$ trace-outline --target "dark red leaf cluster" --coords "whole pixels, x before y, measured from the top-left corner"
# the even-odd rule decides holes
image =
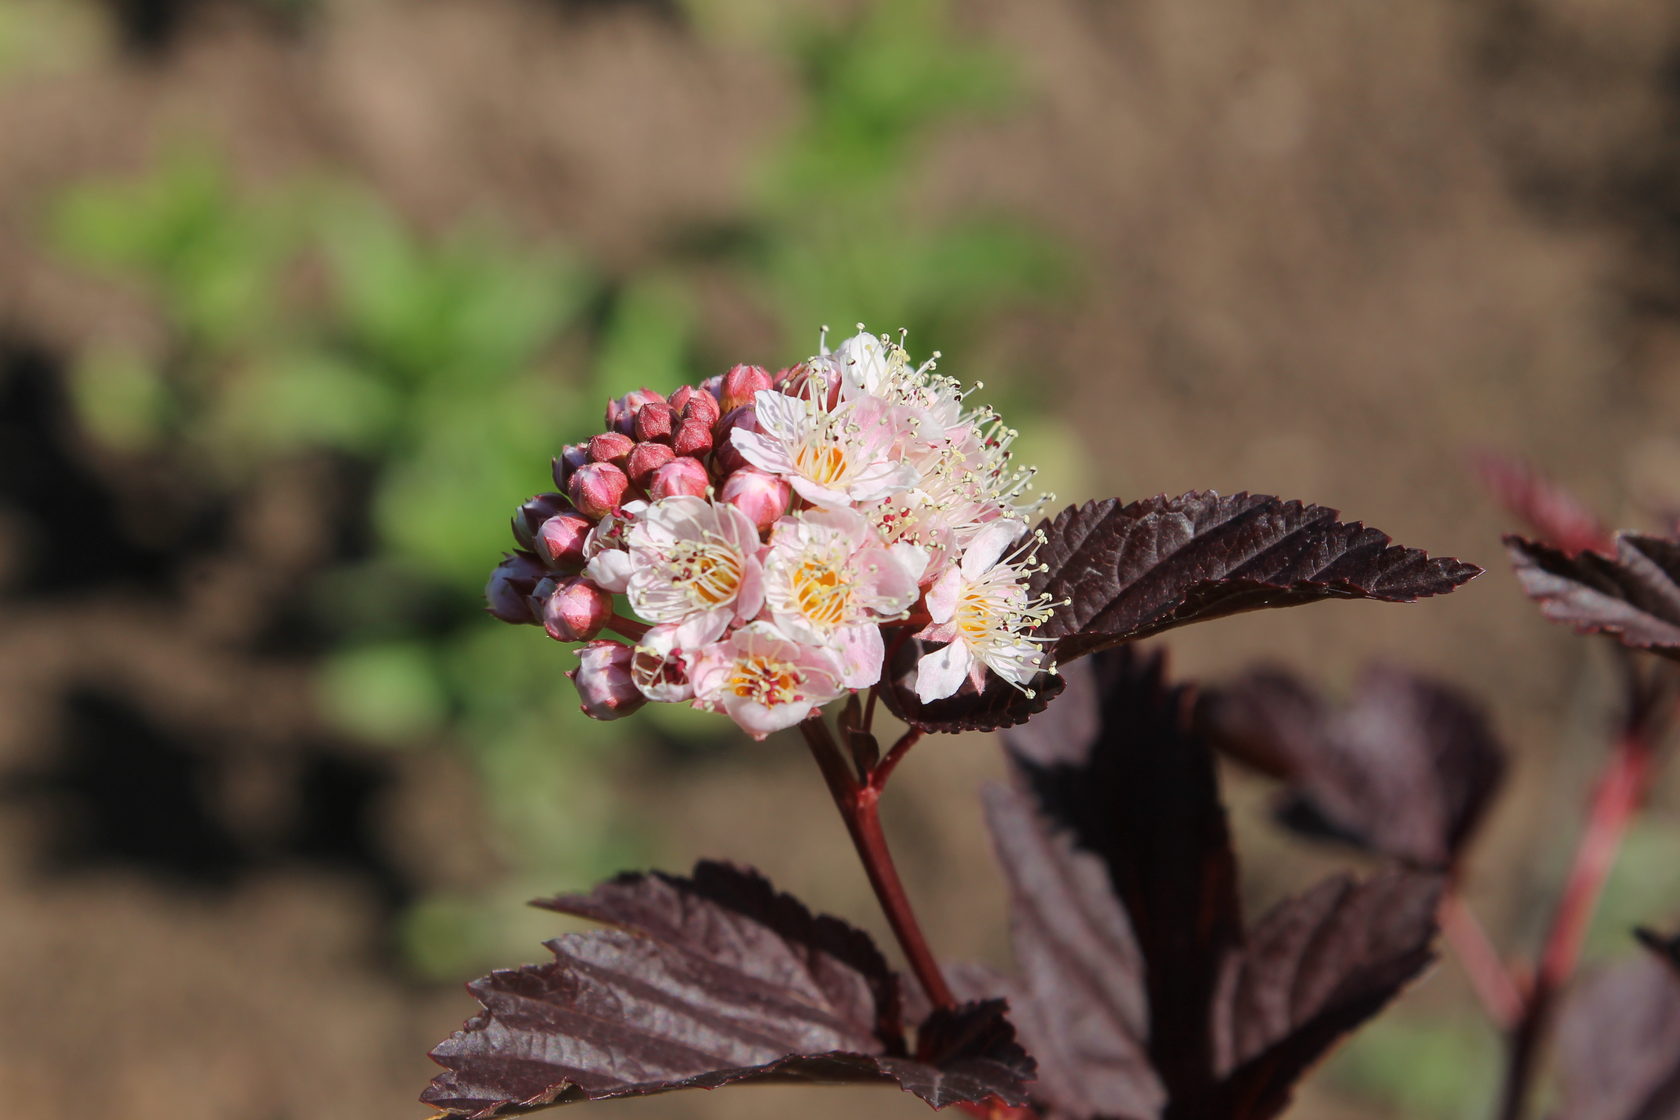
[[[1616,534],[1613,556],[1590,551],[1575,553],[1510,535],[1504,539],[1523,591],[1538,602],[1545,617],[1573,626],[1578,633],[1604,633],[1613,635],[1625,645],[1680,660],[1680,541],[1625,532]]]
[[[1046,568],[1032,580],[1031,592],[1050,595],[1056,611],[1039,630],[1058,664],[1184,624],[1247,611],[1338,598],[1406,602],[1449,592],[1482,571],[1474,565],[1395,545],[1386,534],[1357,523],[1341,523],[1335,510],[1264,495],[1222,495],[1209,491],[1122,503],[1116,498],[1069,508],[1038,526],[1046,537],[1037,554]],[[1030,697],[994,677],[981,693],[965,693],[925,707],[905,685],[918,645],[907,642],[887,673],[884,694],[894,714],[929,731],[996,729],[1017,725],[1043,709],[1059,687],[1050,676],[1040,675]]]
[[[1454,863],[1499,785],[1506,753],[1479,706],[1460,690],[1391,666],[1367,668],[1349,704],[1336,708],[1295,676],[1274,668],[1254,671],[1205,695],[1198,708],[1199,723],[1219,748],[1288,784],[1277,814],[1286,825],[1307,835],[1341,840],[1415,866],[1445,870]]]
[[[1649,929],[1639,929],[1635,931],[1637,939],[1680,975],[1680,934],[1664,935]]]
[[[1597,515],[1566,490],[1525,463],[1486,451],[1476,457],[1476,470],[1484,485],[1503,507],[1529,526],[1537,537],[1554,547],[1572,553],[1590,550],[1609,553],[1614,547],[1612,535]]]
[[[833,917],[816,915],[751,871],[703,861],[688,878],[659,873],[623,875],[588,894],[540,902],[546,908],[607,923],[613,930],[562,936],[548,943],[556,959],[546,964],[495,972],[468,985],[485,1010],[431,1053],[444,1069],[421,1098],[449,1114],[478,1118],[523,1113],[548,1106],[756,1080],[895,1083],[936,1107],[994,1098],[1019,1103],[1034,1069],[995,1000],[929,1016],[908,1048],[898,980],[865,934]]]
[[[1666,1120],[1680,1115],[1680,975],[1653,956],[1641,955],[1592,976],[1574,991],[1564,1007],[1558,1030],[1557,1047],[1563,1082],[1563,1102],[1554,1120]]]
[[[1017,778],[1016,789],[990,791],[987,811],[1012,891],[1012,926],[1021,976],[996,985],[1009,1001],[1022,1040],[1040,1061],[1034,1100],[1044,1116],[1072,1120],[1257,1120],[1282,1111],[1299,1076],[1339,1038],[1370,1016],[1429,963],[1440,877],[1413,871],[1391,871],[1360,883],[1340,876],[1280,905],[1246,929],[1238,905],[1235,862],[1216,786],[1212,750],[1193,722],[1189,694],[1164,683],[1161,662],[1116,649],[1070,669],[1067,691],[1055,708],[1005,737]]]

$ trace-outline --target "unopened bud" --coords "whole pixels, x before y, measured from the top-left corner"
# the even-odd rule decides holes
[[[668,440],[672,433],[677,420],[676,412],[666,403],[658,402],[648,404],[639,410],[635,417],[634,426],[635,438],[639,441],[653,441]]]
[[[734,506],[747,516],[762,532],[767,530],[790,509],[791,487],[786,480],[751,467],[743,467],[730,474],[724,481],[719,496],[720,500]]]
[[[702,423],[708,427],[716,423],[722,413],[716,397],[706,391],[697,391],[683,405],[681,414],[684,421],[694,421]]]
[[[609,402],[605,418],[607,427],[629,437],[633,433],[635,416],[644,405],[655,402],[664,402],[664,397],[656,391],[644,387],[633,391],[622,397]]]
[[[723,375],[719,403],[722,411],[726,413],[751,402],[759,391],[771,388],[771,379],[764,368],[751,365],[736,365]]]
[[[565,491],[571,473],[588,461],[588,445],[585,443],[566,445],[561,455],[551,461],[553,478],[558,489]]]
[[[588,442],[588,452],[590,461],[598,463],[612,463],[622,469],[625,465],[629,454],[634,445],[635,441],[628,436],[617,432],[607,432],[594,436]]]
[[[630,453],[627,464],[627,474],[632,483],[645,488],[653,472],[671,461],[676,456],[672,447],[664,443],[646,442],[637,444]]]
[[[530,498],[517,509],[512,519],[512,530],[515,538],[523,549],[534,550],[537,530],[548,519],[570,508],[570,504],[561,493],[543,493]]]
[[[710,485],[710,479],[707,469],[699,460],[688,457],[677,457],[654,472],[647,487],[650,498],[656,499],[681,495],[701,497],[705,495]]]
[[[715,401],[721,398],[723,375],[716,375],[702,381],[698,387],[703,392],[713,397]]]
[[[738,428],[751,432],[761,432],[756,412],[756,405],[749,404],[736,409],[724,416],[717,426],[714,436],[713,461],[720,474],[729,474],[749,464],[734,446],[732,434]]]
[[[568,493],[576,509],[586,517],[598,519],[607,515],[620,505],[629,482],[623,471],[611,463],[591,462],[579,468],[569,479]]]
[[[585,641],[595,637],[613,615],[613,601],[611,595],[587,579],[579,577],[569,577],[556,582],[542,604],[541,620],[548,635],[558,641],[568,642]]]
[[[535,558],[526,553],[515,553],[507,556],[493,571],[485,587],[486,610],[494,617],[505,622],[518,624],[536,622],[528,599],[535,586],[543,577],[543,569]]]
[[[703,422],[697,419],[687,419],[682,421],[672,439],[671,446],[676,455],[703,457],[711,450],[713,443],[711,422]]]
[[[695,395],[697,391],[694,387],[685,385],[680,387],[667,397],[667,402],[673,410],[680,414],[685,409],[687,404]]]
[[[576,512],[565,512],[547,519],[538,529],[534,551],[552,567],[565,571],[579,571],[585,562],[584,543],[596,523]]]
[[[584,713],[598,720],[610,720],[629,715],[646,703],[646,698],[636,687],[630,674],[634,650],[629,646],[614,640],[591,641],[578,651],[581,663],[579,668],[566,673],[578,689]]]

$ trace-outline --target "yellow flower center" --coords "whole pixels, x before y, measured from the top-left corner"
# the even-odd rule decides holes
[[[753,655],[738,661],[728,686],[736,696],[753,700],[768,707],[798,699],[798,690],[801,680],[796,668],[791,664],[762,655]]]
[[[822,560],[808,558],[795,572],[792,580],[795,602],[800,613],[815,626],[828,627],[840,625],[847,619],[849,613],[851,585],[843,580],[840,571]]]

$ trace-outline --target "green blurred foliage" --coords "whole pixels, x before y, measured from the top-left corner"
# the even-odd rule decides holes
[[[135,288],[167,324],[161,354],[90,348],[75,368],[75,398],[89,430],[114,447],[165,452],[188,461],[209,486],[234,495],[285,456],[330,455],[365,479],[364,539],[301,589],[325,641],[317,659],[321,709],[349,735],[394,749],[439,743],[470,757],[509,877],[486,898],[454,892],[421,899],[408,916],[403,937],[417,971],[452,978],[526,951],[538,939],[496,902],[579,885],[644,858],[646,823],[626,820],[608,795],[613,759],[660,735],[698,749],[733,738],[726,724],[674,709],[615,726],[586,720],[561,674],[574,660],[533,630],[488,623],[480,611],[482,582],[509,541],[505,514],[527,495],[549,487],[547,464],[563,445],[597,431],[605,399],[642,385],[669,390],[745,357],[703,334],[698,295],[722,273],[772,316],[791,356],[810,353],[817,324],[899,326],[972,354],[984,348],[968,340],[1000,309],[1056,294],[1069,280],[1065,255],[1036,231],[997,215],[919,213],[911,194],[942,129],[1016,99],[1008,65],[996,52],[959,41],[936,0],[870,3],[837,20],[793,14],[771,38],[796,77],[803,105],[791,130],[762,156],[759,181],[722,237],[704,232],[632,275],[614,276],[556,245],[522,242],[484,221],[422,237],[380,201],[334,181],[301,181],[255,191],[236,182],[214,152],[172,149],[138,180],[88,183],[58,198],[47,227],[58,254]]]
[[[1503,1044],[1492,1028],[1479,1021],[1443,1017],[1438,1010],[1427,1012],[1402,1006],[1368,1021],[1329,1061],[1324,1080],[1341,1094],[1361,1102],[1361,1115],[1404,1117],[1408,1120],[1469,1120],[1487,1115],[1498,1087]]]

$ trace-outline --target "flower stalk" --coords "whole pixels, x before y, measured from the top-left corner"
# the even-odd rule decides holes
[[[798,725],[823,776],[890,927],[909,964],[932,1004],[939,1008],[954,1009],[957,1003],[921,930],[891,856],[880,820],[878,806],[887,775],[921,735],[913,729],[905,734],[888,753],[885,760],[860,781],[825,722],[819,716],[805,720]]]

